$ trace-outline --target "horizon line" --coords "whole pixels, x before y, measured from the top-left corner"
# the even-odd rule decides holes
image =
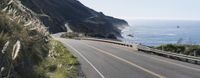
[[[118,18],[119,18],[127,20],[187,20],[190,21],[188,20],[193,21],[200,21],[200,18],[173,18],[159,17],[119,17],[115,16]]]

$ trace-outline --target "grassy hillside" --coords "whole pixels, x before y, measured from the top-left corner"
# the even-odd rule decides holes
[[[0,14],[0,65],[0,69],[1,69],[0,73],[0,77],[15,78],[59,78],[74,77],[78,76],[76,65],[78,65],[78,62],[75,57],[71,54],[69,52],[62,44],[54,40],[48,36],[46,36],[42,34],[37,30],[31,29],[27,27],[26,27],[22,24],[16,22],[18,21],[11,21],[8,15],[1,13]]]

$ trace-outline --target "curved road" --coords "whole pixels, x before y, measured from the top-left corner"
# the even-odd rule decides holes
[[[135,51],[131,48],[126,47],[118,45],[107,43],[94,41],[80,40],[67,39],[59,38],[55,38],[60,41],[77,57],[81,64],[83,71],[85,74],[87,78],[200,78],[200,66],[187,63],[174,60],[154,55],[146,54],[141,52]]]

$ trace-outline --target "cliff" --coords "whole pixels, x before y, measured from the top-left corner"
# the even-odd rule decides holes
[[[48,27],[50,32],[53,33],[67,31],[67,26],[75,32],[82,33],[86,34],[90,36],[101,37],[110,37],[114,36],[117,37],[121,37],[121,29],[119,29],[125,27],[123,26],[128,26],[127,22],[121,19],[119,19],[104,15],[102,12],[97,12],[87,7],[82,4],[77,0],[21,0],[22,4],[33,11],[34,12],[38,15],[40,19],[44,24],[44,25]]]

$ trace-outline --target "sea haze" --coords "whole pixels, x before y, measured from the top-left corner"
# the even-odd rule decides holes
[[[157,46],[163,44],[173,44],[178,42],[184,44],[200,44],[200,19],[199,21],[195,20],[128,20],[130,27],[125,28],[122,32],[123,37],[124,37],[123,41],[130,43],[134,42],[136,43],[140,43],[144,45],[153,46]]]

